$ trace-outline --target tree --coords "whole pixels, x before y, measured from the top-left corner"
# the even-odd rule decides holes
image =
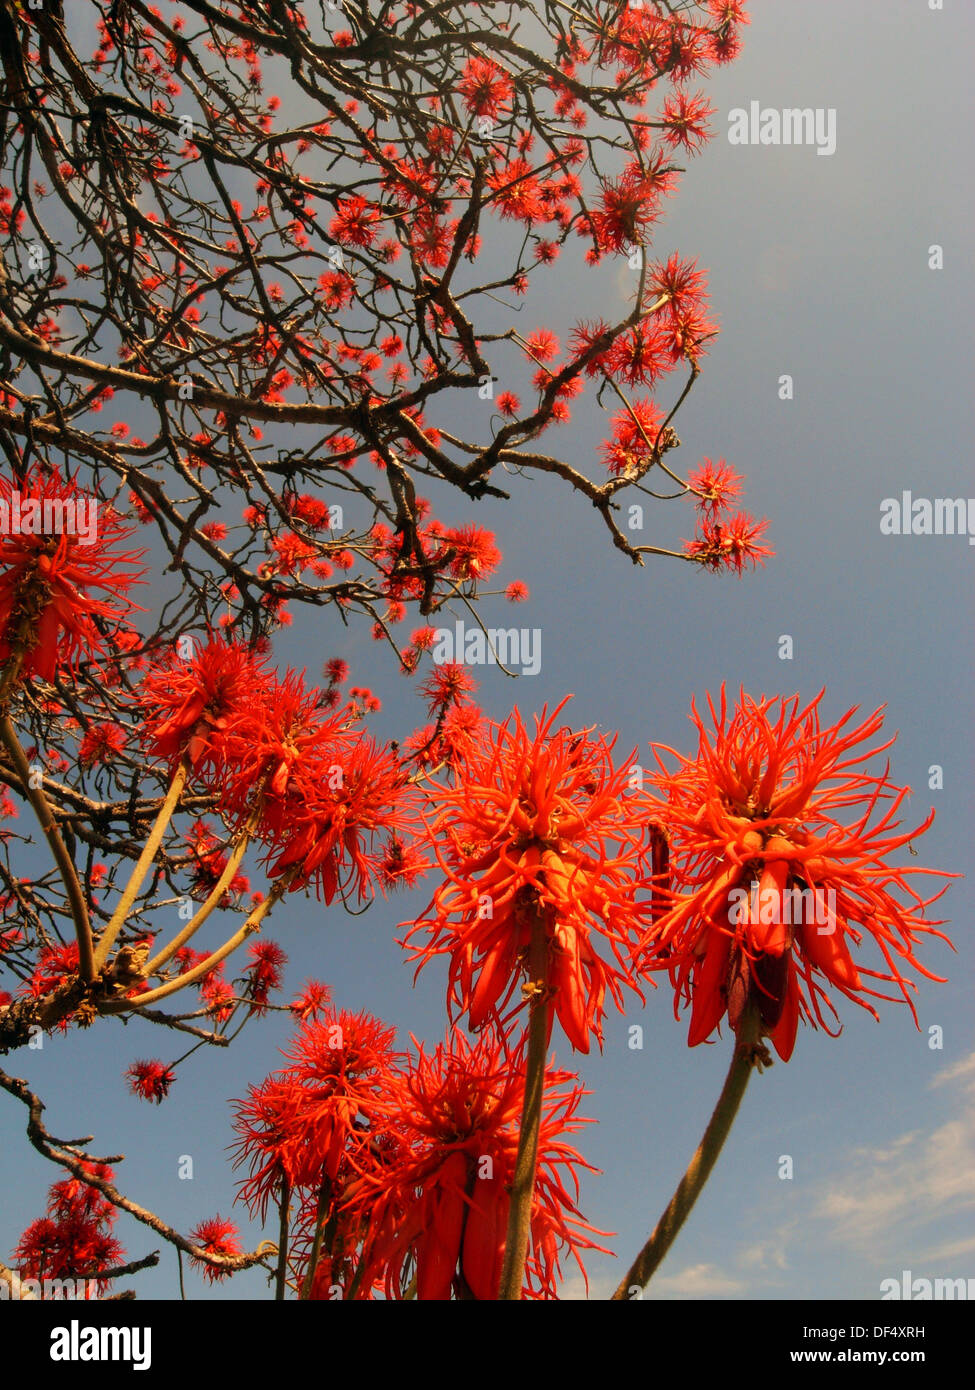
[[[297,604],[366,619],[410,676],[437,642],[431,619],[453,603],[472,616],[502,558],[494,534],[472,520],[439,522],[420,487],[467,507],[486,497],[510,502],[534,473],[580,493],[632,562],[654,553],[737,573],[765,559],[764,523],[730,510],[742,480],[723,460],[677,471],[675,419],[698,379],[714,328],[695,261],[651,258],[650,233],[688,155],[706,139],[707,101],[687,84],[738,51],[743,4],[323,6],[184,0],[169,17],[137,0],[81,8],[1,3],[5,117],[0,212],[8,239],[0,283],[0,436],[9,470],[0,487],[0,778],[38,821],[53,862],[35,870],[23,833],[5,828],[2,967],[19,984],[0,998],[0,1050],[25,1046],[36,1033],[135,1013],[213,1047],[270,1006],[284,952],[258,933],[284,895],[304,889],[347,907],[440,870],[421,956],[450,955],[448,1009],[477,1035],[407,1057],[378,1020],[333,1009],[321,984],[290,1004],[297,1030],[289,1065],[241,1101],[239,1161],[251,1167],[241,1193],[260,1217],[278,1211],[277,1242],[247,1253],[220,1216],[184,1236],[120,1191],[103,1162],[46,1131],[38,1096],[4,1072],[0,1084],[29,1109],[31,1142],[103,1205],[132,1214],[219,1277],[259,1261],[302,1297],[554,1297],[562,1257],[596,1245],[569,1191],[582,1158],[559,1137],[577,1128],[578,1089],[544,1060],[555,1020],[578,1052],[600,1038],[607,989],[616,1006],[653,971],[670,970],[700,1041],[726,1016],[739,1039],[729,1084],[739,1097],[750,1067],[769,1061],[764,1035],[788,1058],[800,1013],[819,1021],[824,979],[852,998],[863,990],[846,943],[867,902],[883,952],[932,930],[903,870],[850,876],[856,835],[817,860],[792,823],[827,815],[814,798],[758,829],[736,826],[721,849],[690,841],[683,802],[709,800],[720,779],[707,759],[649,799],[608,740],[539,720],[485,721],[461,661],[436,662],[423,687],[431,724],[381,748],[362,729],[376,698],[333,659],[320,686],[272,666],[272,639]],[[579,322],[567,346],[542,324],[521,332],[510,320],[557,259],[633,270],[633,306],[620,321]],[[809,791],[877,721],[844,743],[808,709],[764,703],[716,724],[718,740],[779,762],[766,781],[812,762]],[[826,888],[835,869],[842,898],[830,947],[745,909],[731,934],[718,918],[753,873],[773,895]],[[694,499],[698,533],[680,550],[635,543],[620,519],[636,497]],[[586,471],[561,456],[572,399],[586,396],[610,414],[600,463]],[[60,1242],[59,1276],[103,1278],[122,1253],[111,1243],[65,1263]],[[176,1073],[151,1058],[129,1069],[136,1094],[163,1103]],[[22,1249],[41,1269],[54,1237],[34,1222]],[[206,953],[190,943],[228,911],[235,925]],[[258,863],[266,886],[251,895],[245,855]],[[423,625],[397,638],[412,607]],[[873,799],[898,793],[883,776]]]

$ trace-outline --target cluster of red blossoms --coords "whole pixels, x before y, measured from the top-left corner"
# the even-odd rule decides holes
[[[135,606],[122,597],[142,573],[137,564],[142,554],[118,548],[131,533],[114,511],[56,473],[34,469],[14,483],[0,476],[0,666],[19,658],[22,673],[50,681],[59,667],[70,673],[81,659],[106,651],[108,633],[118,635]]]
[[[855,726],[852,708],[834,726],[822,727],[818,713],[823,691],[805,707],[793,699],[741,696],[739,706],[729,715],[723,691],[718,710],[708,701],[714,728],[710,732],[694,708],[699,744],[697,755],[687,758],[661,747],[656,755],[661,772],[645,806],[669,844],[669,869],[654,878],[655,892],[666,903],[644,940],[647,963],[665,962],[676,988],[676,1004],[691,1003],[690,1046],[706,1040],[725,1016],[736,1031],[747,1008],[756,1011],[782,1060],[791,1057],[800,1018],[831,1031],[822,1011],[837,1019],[827,991],[830,986],[878,1016],[867,998],[906,1001],[918,1022],[903,965],[934,981],[940,979],[918,961],[915,950],[921,936],[947,937],[923,914],[948,886],[926,897],[914,886],[916,878],[951,878],[942,871],[891,864],[888,858],[930,828],[935,812],[910,831],[900,830],[895,814],[910,790],[866,769],[870,760],[890,747],[894,739],[870,746],[882,723],[882,709]],[[866,939],[874,943],[880,970],[855,961],[853,952]],[[677,758],[677,766],[669,772],[660,753]]]
[[[949,878],[940,871],[892,865],[889,858],[929,828],[934,814],[907,833],[894,817],[908,791],[864,767],[893,741],[871,746],[883,711],[851,728],[852,709],[834,727],[821,727],[818,712],[822,694],[802,709],[798,699],[754,699],[745,695],[729,717],[723,695],[712,742],[695,710],[700,750],[669,773],[658,751],[660,773],[646,791],[632,758],[614,770],[609,740],[554,726],[558,710],[537,720],[533,736],[515,712],[507,722],[489,725],[450,785],[431,788],[430,840],[444,879],[427,912],[410,931],[429,936],[417,953],[423,965],[441,953],[449,956],[448,1001],[476,1032],[490,1024],[508,1037],[513,1016],[523,1004],[533,931],[545,945],[545,1001],[575,1050],[587,1052],[593,1036],[599,1043],[606,987],[622,1009],[621,985],[637,990],[657,972],[669,971],[679,1004],[691,1003],[690,1045],[707,1040],[726,1013],[734,1030],[749,1007],[784,1060],[792,1055],[799,1019],[828,1028],[822,1009],[837,1017],[826,990],[832,987],[874,1012],[864,996],[912,1002],[902,963],[935,980],[914,953],[920,935],[944,936],[924,913],[946,887],[924,898],[913,885],[917,877]],[[855,964],[852,952],[866,937],[880,951],[879,968]],[[599,943],[609,944],[615,961],[604,960]],[[896,992],[878,991],[874,982],[887,982]]]
[[[642,876],[643,832],[625,803],[633,759],[615,769],[611,757],[614,741],[554,726],[565,700],[550,714],[544,712],[530,733],[516,710],[504,724],[491,723],[465,760],[452,785],[436,786],[430,794],[432,816],[428,832],[444,878],[425,917],[414,924],[409,937],[424,931],[431,938],[417,953],[423,964],[442,952],[450,956],[448,999],[467,1014],[475,1031],[490,1021],[500,1022],[518,987],[536,923],[544,938],[550,1023],[556,1014],[574,1049],[587,1053],[593,1036],[601,1043],[606,988],[622,1009],[621,983],[637,988],[629,958],[650,910]],[[600,938],[609,945],[617,963],[608,963],[596,948]]]
[[[270,1204],[294,1209],[289,1250],[289,1282],[303,1298],[368,1299],[379,1293],[388,1298],[495,1300],[500,1278],[525,1081],[524,1066],[491,1035],[471,1044],[457,1028],[431,1057],[420,1047],[415,1057],[393,1050],[393,1031],[369,1015],[327,1010],[322,1017],[304,1022],[285,1057],[289,1065],[252,1089],[237,1109],[237,1162],[250,1168],[238,1196],[263,1221]],[[578,1169],[589,1167],[563,1138],[585,1122],[575,1116],[582,1093],[569,1074],[549,1070],[545,1076],[538,1176],[531,1213],[531,1245],[524,1286],[525,1297],[554,1298],[566,1253],[581,1265],[580,1251],[599,1247],[577,1209]]]
[[[104,1275],[124,1261],[126,1251],[111,1233],[117,1216],[116,1208],[101,1193],[97,1187],[76,1177],[69,1177],[53,1184],[49,1190],[47,1215],[31,1223],[20,1239],[14,1254],[21,1280],[34,1280],[42,1282],[42,1297],[55,1297],[43,1289],[44,1281],[84,1281],[83,1298],[91,1298],[93,1287],[101,1297],[112,1284]],[[105,1164],[82,1165],[93,1177],[110,1183],[114,1172]],[[66,1290],[61,1296],[70,1296]]]
[[[177,649],[150,667],[140,691],[145,713],[143,736],[150,753],[174,769],[185,760],[195,785],[219,793],[222,814],[236,833],[245,830],[265,845],[265,869],[272,880],[288,873],[292,890],[311,883],[329,904],[338,892],[365,898],[369,887],[391,879],[382,869],[411,826],[413,815],[407,778],[393,749],[378,746],[353,727],[357,711],[350,707],[329,710],[320,690],[306,688],[302,675],[289,671],[282,681],[251,650],[216,637],[184,660]],[[385,857],[372,852],[380,835],[388,837]]]
[[[697,532],[694,539],[685,542],[685,553],[710,570],[730,569],[740,575],[747,563],[754,568],[775,552],[760,542],[769,524],[765,519],[757,521],[747,513],[741,511],[726,516],[728,502],[740,495],[742,478],[722,459],[715,464],[707,457],[688,479],[689,495],[693,496],[696,508]]]

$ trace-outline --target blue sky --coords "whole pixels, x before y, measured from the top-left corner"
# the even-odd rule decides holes
[[[677,424],[684,470],[704,456],[727,458],[747,479],[746,507],[769,520],[776,559],[740,581],[662,559],[638,570],[614,549],[589,505],[544,479],[512,480],[512,501],[464,511],[432,492],[437,515],[466,516],[494,529],[505,558],[503,580],[524,579],[532,593],[517,619],[542,631],[541,672],[515,680],[482,670],[481,704],[495,719],[573,694],[572,722],[619,732],[621,753],[655,740],[691,752],[690,700],[721,687],[810,698],[825,686],[824,718],[886,704],[893,779],[914,789],[903,814],[914,824],[937,809],[916,863],[967,873],[975,829],[971,730],[973,549],[962,536],[882,536],[879,511],[886,496],[968,497],[972,483],[973,172],[966,139],[974,118],[969,69],[975,10],[955,4],[934,12],[921,0],[754,1],[742,58],[707,82],[716,136],[689,168],[658,229],[654,253],[698,257],[722,330]],[[943,901],[956,951],[925,942],[921,958],[948,983],[921,982],[917,1031],[906,1007],[882,1006],[880,1023],[848,1003],[839,1039],[802,1027],[793,1058],[753,1080],[720,1165],[647,1297],[688,1298],[876,1299],[885,1276],[975,1277],[975,1037],[972,1025],[972,886],[958,880]],[[274,1017],[248,1027],[227,1053],[195,1055],[160,1108],[130,1098],[122,1074],[133,1059],[181,1052],[140,1020],[70,1033],[12,1057],[8,1068],[37,1086],[54,1134],[95,1133],[95,1151],[127,1154],[118,1171],[122,1189],[185,1231],[204,1217],[232,1211],[230,1100],[277,1066],[288,1023]],[[603,1172],[584,1179],[581,1207],[619,1256],[588,1261],[593,1297],[607,1294],[643,1242],[697,1143],[728,1065],[729,1038],[691,1050],[664,983],[641,1010],[608,1017],[603,1055],[574,1060],[563,1044],[556,1056],[590,1087],[579,1150]],[[290,954],[289,989],[311,975],[329,981],[339,1006],[370,1011],[432,1045],[442,1036],[445,971],[430,965],[414,987],[396,926],[426,905],[427,891],[377,904],[357,919],[294,895],[268,929]],[[316,675],[323,658],[341,655],[385,703],[374,732],[399,738],[423,719],[419,701],[366,631],[347,632],[328,614],[299,613],[275,655]],[[614,264],[591,270],[566,259],[524,304],[517,323],[567,334],[575,321],[625,303],[633,272]],[[1,1098],[0,1259],[7,1256],[56,1175],[26,1144],[21,1107]],[[732,146],[727,139],[729,109],[760,105],[836,109],[836,153],[825,158],[808,147]],[[594,475],[607,420],[589,401],[547,446]],[[691,534],[690,508],[647,506],[645,540],[670,546]],[[176,1297],[175,1256],[165,1247],[160,1268],[138,1278],[139,1296]],[[262,1274],[252,1272],[217,1289],[219,1298],[265,1297]],[[125,1219],[118,1230],[132,1258],[159,1246],[151,1233]],[[628,1024],[644,1025],[644,1049],[627,1048]],[[932,244],[944,246],[944,270],[927,268]],[[778,399],[781,375],[793,376],[794,400]],[[928,790],[929,767],[944,767],[943,789]],[[194,1179],[178,1179],[178,1160],[193,1155]],[[793,659],[779,659],[781,635],[793,637]],[[236,1210],[251,1246],[262,1237]],[[943,1029],[943,1048],[928,1046],[933,1025]],[[793,1178],[779,1178],[783,1155],[792,1157]],[[188,1294],[203,1297],[204,1286],[190,1274]]]

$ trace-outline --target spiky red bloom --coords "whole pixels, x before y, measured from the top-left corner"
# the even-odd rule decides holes
[[[619,252],[628,244],[639,244],[644,241],[646,231],[659,215],[659,191],[651,180],[646,179],[639,167],[629,166],[617,182],[604,182],[599,199],[599,208],[592,213],[591,225],[600,249],[608,249]]]
[[[718,513],[726,508],[730,500],[740,498],[742,478],[721,458],[715,466],[710,458],[703,458],[698,468],[689,474],[688,483],[695,493],[695,504],[710,522],[716,521]]]
[[[495,544],[493,533],[473,524],[464,527],[447,529],[443,533],[443,541],[455,552],[449,566],[449,573],[455,578],[480,580],[489,576],[501,562],[502,556]]]
[[[316,1019],[321,1012],[322,1014],[331,1002],[331,989],[325,983],[314,980],[307,980],[304,991],[293,1000],[289,1007],[292,1013],[300,1020]]]
[[[469,112],[477,116],[485,116],[496,120],[504,108],[510,105],[514,88],[508,76],[490,58],[472,57],[466,65],[457,89]]]
[[[895,740],[869,747],[882,722],[882,709],[850,729],[853,707],[834,726],[820,727],[819,707],[824,691],[802,709],[798,696],[754,699],[744,694],[729,718],[723,690],[719,711],[708,698],[714,729],[709,732],[692,704],[699,740],[698,754],[688,759],[665,748],[679,763],[671,773],[657,751],[659,795],[648,796],[648,812],[664,830],[670,849],[670,887],[659,878],[657,888],[666,906],[646,940],[659,965],[666,962],[676,989],[675,1011],[683,1001],[692,1003],[689,1045],[705,1041],[726,1014],[734,1028],[748,1005],[755,1009],[783,1061],[792,1054],[799,1018],[830,1031],[821,1007],[838,1019],[825,987],[830,986],[878,1016],[865,996],[906,1001],[917,1020],[900,961],[929,979],[940,980],[916,960],[915,945],[920,934],[948,939],[924,918],[924,909],[947,889],[923,899],[911,883],[915,875],[953,877],[940,871],[891,865],[888,857],[931,826],[934,811],[912,831],[898,834],[895,814],[909,790],[862,769]],[[887,968],[878,970],[855,964],[851,949],[871,937]],[[898,993],[885,994],[865,982],[892,982]]]
[[[605,464],[613,473],[618,475],[628,470],[645,471],[653,457],[659,430],[665,419],[665,413],[650,400],[638,400],[631,403],[630,408],[619,413],[612,421],[612,439],[603,443],[602,448]]]
[[[109,764],[114,756],[124,748],[126,740],[126,733],[120,725],[107,723],[92,724],[86,729],[80,745],[78,755],[79,763],[84,767],[91,767],[97,763]]]
[[[433,767],[446,764],[456,773],[462,766],[482,736],[483,726],[483,717],[478,707],[472,704],[459,704],[449,709],[440,727],[428,725],[418,730],[407,739],[406,746],[412,750],[412,758],[422,766]]]
[[[175,1073],[161,1061],[157,1060],[136,1061],[126,1073],[130,1080],[130,1088],[135,1095],[158,1104],[167,1096],[171,1085],[175,1079]]]
[[[639,901],[642,890],[640,863],[642,827],[635,822],[624,794],[632,760],[615,770],[610,756],[616,741],[566,729],[552,730],[565,701],[550,715],[544,709],[531,735],[516,709],[503,724],[492,723],[466,758],[456,787],[437,786],[430,796],[436,815],[430,837],[446,879],[426,911],[433,915],[417,921],[409,935],[426,930],[432,939],[416,953],[423,963],[442,952],[450,955],[448,998],[469,1013],[470,1028],[477,1030],[507,1006],[518,985],[536,914],[540,915],[546,942],[550,1020],[554,1010],[574,1048],[588,1053],[591,1034],[600,1042],[605,988],[622,1008],[621,982],[636,987],[627,941],[642,929],[647,906]],[[593,947],[594,930],[609,942],[620,969],[605,962]]]
[[[498,1040],[487,1034],[472,1046],[457,1029],[429,1058],[420,1047],[418,1060],[390,1081],[395,1130],[403,1142],[398,1154],[383,1170],[367,1172],[349,1187],[348,1201],[363,1218],[366,1250],[372,1276],[383,1281],[387,1297],[402,1297],[415,1261],[416,1295],[419,1300],[444,1300],[465,1284],[477,1300],[497,1299],[524,1091],[524,1068],[505,1055]],[[572,1255],[585,1277],[580,1251],[601,1248],[586,1233],[600,1234],[584,1222],[577,1208],[579,1168],[592,1169],[562,1137],[588,1122],[574,1115],[585,1091],[569,1084],[578,1079],[567,1072],[548,1070],[544,1083],[538,1169],[531,1215],[532,1239],[526,1274],[526,1297],[555,1298],[563,1253]]]
[[[327,1010],[320,1019],[303,1022],[291,1047],[282,1054],[290,1065],[266,1078],[260,1087],[250,1087],[247,1100],[237,1103],[235,1129],[239,1136],[234,1167],[248,1163],[251,1176],[240,1184],[238,1198],[264,1220],[269,1202],[285,1181],[291,1190],[305,1187],[317,1194],[324,1178],[335,1180],[348,1148],[355,1149],[366,1141],[370,1122],[385,1075],[397,1057],[393,1050],[394,1031],[369,1014]]]
[[[190,1237],[200,1245],[210,1255],[235,1256],[243,1253],[243,1248],[238,1239],[239,1231],[234,1223],[217,1215],[202,1222],[190,1232]],[[214,1283],[227,1277],[234,1271],[214,1265],[194,1254],[191,1259],[208,1283]]]
[[[412,799],[407,777],[395,753],[360,734],[356,740],[316,750],[295,770],[286,795],[268,800],[260,832],[268,845],[268,873],[273,878],[296,866],[300,871],[291,886],[293,890],[311,882],[329,904],[339,891],[344,895],[354,890],[360,901],[379,880],[379,864],[383,855],[380,836],[391,834],[401,838],[413,823]]]
[[[31,976],[23,987],[23,991],[35,997],[43,996],[77,974],[79,967],[79,953],[77,941],[73,941],[67,944],[47,948],[42,951]]]
[[[51,681],[59,664],[72,672],[81,657],[106,652],[105,625],[116,628],[137,607],[122,596],[143,572],[134,566],[144,553],[120,551],[118,544],[132,534],[112,508],[81,492],[74,480],[36,469],[17,484],[0,477],[0,666],[8,661],[16,649],[24,653],[22,673]]]
[[[125,1249],[111,1234],[117,1211],[93,1185],[73,1176],[53,1184],[49,1190],[47,1216],[33,1222],[23,1234],[15,1250],[15,1258],[19,1261],[21,1278],[36,1280],[96,1279],[98,1293],[104,1293],[111,1284],[102,1275],[125,1259]],[[114,1172],[106,1165],[89,1163],[82,1166],[93,1177],[111,1182]]]
[[[428,708],[431,715],[441,713],[450,706],[464,703],[467,695],[474,693],[479,685],[466,667],[459,663],[444,663],[438,665],[420,688],[420,692],[428,702]]]
[[[725,522],[711,520],[705,514],[699,515],[698,534],[693,541],[684,541],[685,554],[712,570],[729,569],[741,575],[747,563],[755,568],[775,553],[771,548],[759,543],[769,524],[766,519],[757,521],[747,513],[738,512]]]
[[[223,771],[228,736],[251,721],[272,681],[263,663],[246,648],[216,636],[186,658],[176,648],[154,664],[141,683],[140,699],[144,712],[143,737],[152,754],[175,766],[185,754],[194,768]]]

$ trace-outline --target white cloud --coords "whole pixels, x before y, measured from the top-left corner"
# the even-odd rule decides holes
[[[812,1208],[792,1218],[743,1251],[737,1259],[742,1268],[756,1271],[799,1267],[814,1247],[839,1245],[878,1259],[903,1260],[908,1249],[916,1269],[920,1260],[935,1268],[975,1252],[975,1238],[957,1238],[957,1223],[975,1208],[975,1081],[975,1052],[939,1072],[930,1082],[931,1087],[947,1086],[960,1095],[963,1103],[951,1105],[952,1117],[933,1131],[909,1130],[882,1146],[857,1146],[839,1157],[829,1178],[811,1194]],[[938,1239],[938,1225],[952,1233],[952,1238]]]
[[[743,1268],[753,1270],[765,1270],[771,1268],[785,1271],[788,1267],[785,1246],[784,1232],[780,1232],[778,1238],[764,1239],[753,1244],[739,1254],[737,1261]]]
[[[689,1267],[675,1275],[655,1277],[649,1287],[649,1295],[667,1298],[698,1298],[743,1295],[748,1292],[748,1286],[740,1280],[724,1273],[715,1265],[705,1263]]]

